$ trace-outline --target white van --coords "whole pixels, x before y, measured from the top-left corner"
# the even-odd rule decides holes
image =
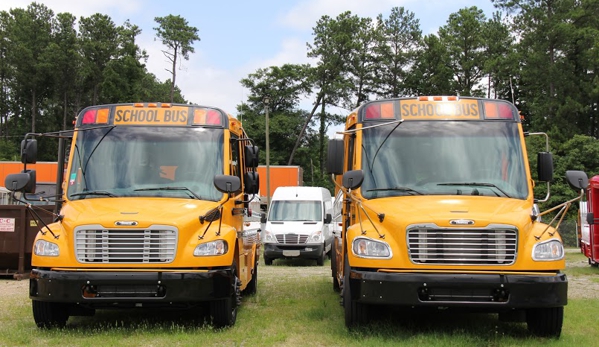
[[[325,255],[330,254],[332,238],[332,201],[330,193],[327,189],[320,187],[301,187],[278,187],[275,191],[272,198],[265,227],[262,234],[262,239],[264,246],[264,260],[266,265],[271,265],[274,259],[281,258],[294,258],[315,259],[318,265],[324,265]]]

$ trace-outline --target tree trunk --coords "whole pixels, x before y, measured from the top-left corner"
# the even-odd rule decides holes
[[[173,103],[174,99],[174,92],[176,76],[176,72],[177,52],[177,48],[175,48],[173,57],[172,74],[172,81],[170,97],[170,102]]]
[[[295,152],[297,149],[305,131],[320,102],[324,97],[323,92],[321,92],[318,97],[316,102],[302,129],[299,134],[293,149],[292,150],[288,163],[288,165],[292,165],[293,160]]]

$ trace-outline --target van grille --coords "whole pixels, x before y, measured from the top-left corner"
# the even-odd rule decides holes
[[[517,230],[510,228],[470,229],[413,228],[408,230],[407,236],[409,256],[412,262],[418,264],[467,265],[510,265],[515,262],[517,253]]]
[[[177,229],[160,225],[158,228],[142,229],[96,229],[82,228],[75,231],[75,251],[78,261],[84,263],[169,263],[174,260],[177,242]]]
[[[278,234],[280,235],[276,235],[277,242],[283,244],[305,244],[307,241],[308,237],[307,235],[289,234]]]

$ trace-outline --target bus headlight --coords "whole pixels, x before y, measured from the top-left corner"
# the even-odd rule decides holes
[[[559,240],[555,239],[551,239],[551,240],[540,242],[536,244],[533,248],[532,256],[533,260],[538,261],[553,261],[560,260],[564,258],[564,251],[563,244]]]
[[[375,240],[363,237],[359,237],[353,240],[352,247],[353,254],[359,257],[370,258],[385,258],[387,259],[392,257],[390,246],[386,242],[380,241]]]
[[[200,256],[209,256],[222,255],[228,252],[228,245],[226,241],[220,240],[214,241],[200,244],[194,249],[193,255],[197,257]]]
[[[57,244],[43,240],[40,239],[35,242],[34,247],[34,254],[40,256],[50,256],[55,257],[59,256],[59,248]]]

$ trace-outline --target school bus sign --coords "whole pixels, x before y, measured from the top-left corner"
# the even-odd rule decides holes
[[[139,108],[131,106],[117,106],[115,111],[114,122],[115,125],[188,125],[188,115],[189,107],[152,108]]]

